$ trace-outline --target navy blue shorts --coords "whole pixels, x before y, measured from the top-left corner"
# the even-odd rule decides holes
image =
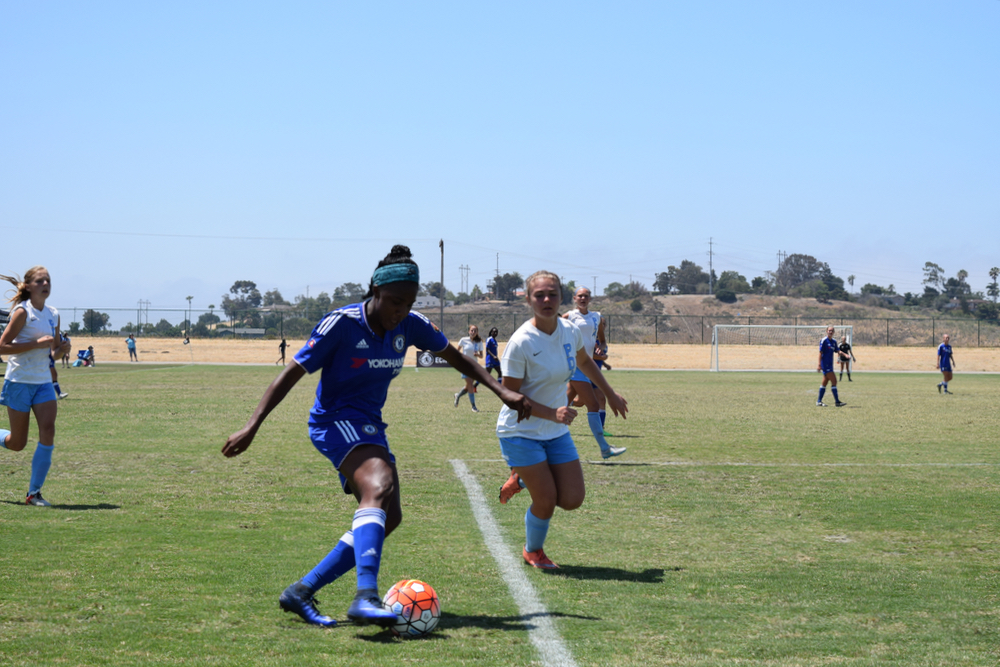
[[[309,424],[310,438],[315,447],[330,460],[338,472],[344,460],[359,445],[374,445],[382,447],[387,451],[390,462],[395,465],[395,458],[389,447],[384,430],[364,419],[345,419],[323,424]],[[353,494],[346,478],[340,473],[341,484],[346,494]]]

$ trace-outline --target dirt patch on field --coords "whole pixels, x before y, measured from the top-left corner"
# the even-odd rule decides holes
[[[186,346],[181,339],[143,339],[138,340],[139,363],[215,363],[274,364],[279,359],[278,340],[242,340],[194,339]],[[614,369],[684,369],[709,370],[711,362],[711,345],[618,345],[611,348],[609,361]],[[815,368],[819,351],[812,346],[787,347],[767,346],[723,346],[720,351],[720,368],[735,370],[742,369],[811,370]],[[936,349],[932,347],[868,347],[854,349],[857,359],[856,370],[903,371],[935,371]],[[1000,372],[1000,348],[955,348],[957,372]],[[74,337],[74,352],[93,344],[98,362],[128,362],[128,354],[124,339]],[[290,360],[294,353],[304,345],[304,340],[289,340],[286,359]],[[407,360],[407,365],[415,365],[415,351],[410,349]]]

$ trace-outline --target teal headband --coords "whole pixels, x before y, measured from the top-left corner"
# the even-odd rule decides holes
[[[396,263],[382,266],[377,268],[373,273],[372,282],[374,285],[379,286],[390,283],[407,281],[412,282],[419,283],[419,271],[416,264],[408,263]]]

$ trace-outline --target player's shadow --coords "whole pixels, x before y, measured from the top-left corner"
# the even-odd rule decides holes
[[[80,505],[58,504],[53,504],[49,509],[53,510],[74,511],[107,510],[113,510],[120,509],[121,506],[104,503],[93,505]],[[22,506],[26,505],[21,501],[13,501],[7,500],[2,502],[9,505]]]
[[[639,572],[635,572],[618,568],[601,566],[580,566],[563,564],[557,569],[544,571],[546,575],[583,580],[599,580],[644,583],[662,583],[666,571],[662,568],[648,568]],[[684,570],[680,567],[673,567],[668,570],[675,573]]]
[[[512,616],[459,615],[446,612],[442,612],[438,627],[432,633],[420,639],[424,641],[436,640],[440,641],[449,639],[447,632],[450,628],[468,628],[473,627],[488,630],[511,631],[521,632],[537,628],[534,618],[546,616],[552,618],[573,618],[585,620],[603,620],[599,617],[552,612]],[[358,635],[358,639],[375,643],[388,643],[400,640],[388,630],[369,635]],[[359,627],[349,623],[338,625],[346,628]]]

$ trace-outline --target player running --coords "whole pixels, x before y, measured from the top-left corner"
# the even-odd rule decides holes
[[[419,272],[408,247],[397,245],[374,271],[365,301],[340,308],[325,315],[314,329],[308,341],[267,389],[246,425],[229,437],[221,452],[231,458],[247,450],[268,415],[306,373],[322,371],[308,425],[312,443],[337,468],[344,491],[355,496],[359,504],[350,528],[326,557],[301,580],[288,586],[278,599],[281,607],[302,617],[308,624],[335,626],[335,620],[318,612],[314,597],[316,591],[357,567],[357,592],[346,616],[357,624],[393,625],[396,615],[382,606],[377,584],[383,541],[401,522],[399,479],[394,456],[389,449],[382,412],[390,382],[401,372],[408,346],[433,352],[462,373],[478,378],[509,406],[515,422],[530,417],[532,406],[522,395],[497,383],[484,369],[459,352],[429,320],[412,310],[419,287]]]
[[[468,356],[478,367],[478,363],[475,360],[483,357],[483,344],[477,325],[470,325],[467,336],[460,339],[458,346],[463,355]],[[461,397],[468,394],[472,410],[472,412],[478,413],[479,411],[476,405],[475,397],[477,382],[474,385],[474,379],[463,373],[462,378],[465,382],[465,387],[454,395],[454,407],[458,407]]]
[[[949,334],[943,334],[942,341],[938,348],[937,359],[937,367],[943,375],[943,381],[937,385],[939,393],[951,394],[948,388],[948,382],[950,382],[953,376],[953,367],[956,366],[954,358]]]
[[[847,340],[847,336],[843,335],[840,343],[838,347],[838,357],[840,368],[840,375],[839,379],[842,380],[845,367],[847,367],[848,381],[852,381],[851,376],[851,371],[852,363],[857,361],[853,353],[851,344]]]
[[[847,404],[839,400],[836,375],[834,371],[834,355],[839,353],[839,346],[834,337],[835,329],[831,325],[827,330],[827,336],[821,340],[819,351],[819,358],[817,370],[823,374],[823,378],[816,405],[820,407],[827,407],[822,401],[828,383],[832,384],[831,390],[835,400],[836,407],[841,407]]]
[[[497,327],[492,327],[489,332],[485,347],[485,364],[487,371],[491,373],[495,370],[498,380],[502,380],[502,374],[501,365],[498,352],[498,343],[496,338],[499,334]]]
[[[605,398],[598,385],[591,381],[578,366],[567,390],[567,404],[573,403],[574,395],[587,407],[588,425],[601,450],[602,458],[606,459],[623,454],[627,448],[610,446],[605,437],[604,425],[606,420]],[[588,310],[591,299],[591,292],[587,287],[580,287],[574,295],[575,309],[561,316],[576,325],[584,336],[586,354],[592,359],[596,345],[604,346],[603,318],[599,312]]]
[[[8,281],[15,286],[16,292],[11,301],[10,321],[0,336],[0,354],[7,356],[7,365],[4,383],[0,396],[0,405],[6,405],[11,430],[0,429],[0,446],[12,451],[22,451],[27,443],[30,413],[34,413],[38,428],[38,440],[32,460],[30,481],[25,504],[47,508],[52,504],[43,498],[41,491],[50,468],[54,448],[55,422],[57,414],[57,394],[52,381],[51,361],[69,351],[70,343],[61,339],[59,313],[45,303],[51,291],[51,280],[48,270],[41,266],[34,266],[26,272],[22,281],[14,277],[0,275],[0,279]]]
[[[588,353],[591,346],[578,327],[557,315],[561,299],[561,284],[558,275],[539,270],[525,281],[528,300],[534,315],[511,336],[502,357],[503,385],[512,391],[523,393],[533,404],[531,419],[521,420],[510,407],[503,407],[497,421],[497,434],[504,459],[513,470],[512,479],[523,481],[533,501],[525,514],[525,543],[522,556],[532,567],[549,569],[558,567],[545,554],[543,548],[550,521],[556,507],[571,511],[581,506],[585,496],[584,480],[578,454],[568,428],[578,413],[566,404],[566,386],[578,367],[603,390],[614,413],[626,417],[628,402],[611,388]]]

